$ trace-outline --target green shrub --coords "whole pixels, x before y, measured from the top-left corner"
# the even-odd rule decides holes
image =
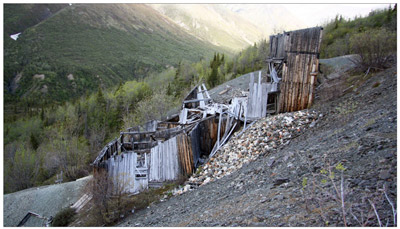
[[[53,219],[52,226],[57,227],[61,227],[68,226],[68,224],[72,222],[76,213],[74,208],[68,208],[70,207],[62,209],[60,212],[59,211]]]
[[[396,52],[396,33],[383,28],[382,29],[372,30],[357,34],[353,35],[350,39],[350,43],[351,47],[353,53],[357,54],[361,57],[354,60],[357,66],[360,70],[364,71],[370,68],[377,70],[386,68],[391,59]]]

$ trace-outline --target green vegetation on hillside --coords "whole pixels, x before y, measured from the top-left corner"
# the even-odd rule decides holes
[[[56,14],[41,23],[26,29],[15,42],[9,36],[5,36],[4,62],[4,84],[5,92],[4,96],[6,104],[15,104],[20,102],[21,106],[33,106],[38,107],[56,102],[61,103],[80,96],[87,92],[94,92],[100,85],[105,88],[110,87],[121,81],[143,78],[150,72],[159,72],[171,66],[176,66],[182,59],[192,62],[204,58],[221,49],[206,42],[201,41],[190,35],[146,5],[136,4],[73,4],[62,9]],[[14,5],[6,3],[5,12],[13,12]],[[44,79],[38,79],[33,76],[44,74]],[[13,21],[6,18],[5,23]]]
[[[96,93],[88,94],[63,105],[50,105],[34,109],[25,107],[24,116],[11,116],[5,123],[4,129],[5,163],[5,193],[12,192],[34,186],[54,183],[56,175],[63,171],[64,181],[73,180],[88,174],[91,170],[89,165],[95,158],[106,143],[116,137],[120,131],[152,119],[161,120],[178,111],[183,98],[192,87],[201,82],[206,82],[209,88],[215,86],[239,75],[262,68],[263,56],[268,55],[268,43],[264,40],[257,44],[249,47],[232,58],[221,53],[215,53],[211,61],[203,60],[193,63],[181,60],[176,68],[172,67],[160,73],[154,72],[144,79],[117,83],[114,87],[107,89],[98,88]],[[19,176],[20,171],[25,171],[23,176]]]
[[[4,4],[4,36],[8,37],[9,35],[17,33],[22,32],[26,29],[39,23],[56,13],[60,10],[68,6],[68,4]]]
[[[338,15],[332,20],[328,24],[324,25],[324,32],[321,47],[321,58],[329,58],[344,55],[358,53],[353,47],[357,37],[370,31],[374,33],[385,30],[385,33],[390,33],[390,36],[394,35],[396,39],[397,23],[397,4],[394,8],[388,7],[390,8],[371,11],[367,17],[360,17],[353,19],[345,20],[342,16]],[[388,42],[394,42],[392,41],[381,40],[381,44]]]

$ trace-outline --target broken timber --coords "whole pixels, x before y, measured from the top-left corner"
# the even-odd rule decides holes
[[[124,193],[137,193],[155,184],[176,180],[186,176],[191,175],[196,167],[201,164],[201,157],[209,156],[213,148],[217,141],[223,141],[228,138],[225,124],[228,123],[230,128],[233,119],[229,118],[228,106],[217,104],[213,104],[210,96],[204,84],[194,88],[182,103],[183,108],[178,120],[168,120],[165,122],[151,121],[141,126],[129,128],[128,131],[120,133],[120,137],[115,139],[105,146],[92,164],[94,168],[94,175],[99,174],[101,170],[105,171],[113,184],[110,188],[110,194],[123,192]],[[225,111],[224,115],[216,115]]]
[[[160,187],[164,182],[173,181],[191,175],[197,167],[216,154],[221,147],[228,141],[234,131],[238,130],[243,122],[243,130],[239,135],[252,126],[256,120],[270,114],[299,110],[310,106],[314,97],[315,75],[318,70],[318,56],[322,33],[320,27],[288,32],[270,37],[270,57],[266,60],[268,67],[268,73],[258,71],[258,79],[254,78],[254,73],[250,73],[250,79],[248,96],[231,97],[229,104],[217,103],[212,99],[204,84],[194,87],[183,100],[180,113],[166,121],[150,121],[141,126],[129,128],[126,132],[121,132],[120,137],[115,139],[105,146],[92,164],[94,168],[94,176],[103,170],[107,173],[113,187],[108,187],[111,193],[117,193],[121,191],[127,193],[137,193],[149,187]],[[228,94],[233,90],[228,88],[218,94]]]

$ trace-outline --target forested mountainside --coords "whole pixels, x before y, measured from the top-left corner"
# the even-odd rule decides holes
[[[52,16],[60,10],[68,6],[68,4],[6,4],[4,12],[4,36],[9,37],[10,35],[18,33],[47,19]]]
[[[88,92],[94,91],[100,86],[104,88],[117,84],[121,81],[143,78],[151,71],[160,71],[172,66],[176,66],[181,60],[198,61],[211,55],[216,51],[225,51],[208,42],[200,40],[188,33],[176,24],[147,5],[139,4],[87,4],[59,5],[25,5],[5,4],[5,20],[4,75],[5,103],[23,101],[30,105],[51,103],[55,101],[64,102]],[[8,35],[21,32],[17,40],[12,40]]]
[[[282,6],[262,4],[255,8],[249,5],[197,4],[39,4],[4,4],[4,11],[4,76],[5,100],[6,104],[19,102],[25,106],[38,107],[56,102],[58,104],[83,95],[85,91],[94,92],[98,87],[107,88],[119,82],[146,77],[151,72],[159,72],[172,66],[176,67],[180,61],[194,62],[211,57],[213,52],[222,52],[229,55],[257,42],[282,28],[291,29],[301,28],[301,23]],[[279,12],[280,15],[285,14],[285,20],[274,21],[274,29],[261,16],[273,12]],[[297,22],[290,25],[282,23],[289,20]],[[9,36],[19,34],[14,39]]]

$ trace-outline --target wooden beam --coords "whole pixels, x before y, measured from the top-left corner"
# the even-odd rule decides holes
[[[120,132],[120,134],[125,134],[123,135],[127,134],[125,135],[141,134],[147,134],[156,133],[156,131],[146,131],[142,132],[138,131],[140,132],[136,131],[132,131],[134,132]]]
[[[191,103],[203,101],[208,101],[212,99],[210,98],[205,98],[201,99],[187,100],[183,101],[184,104],[189,103]]]

